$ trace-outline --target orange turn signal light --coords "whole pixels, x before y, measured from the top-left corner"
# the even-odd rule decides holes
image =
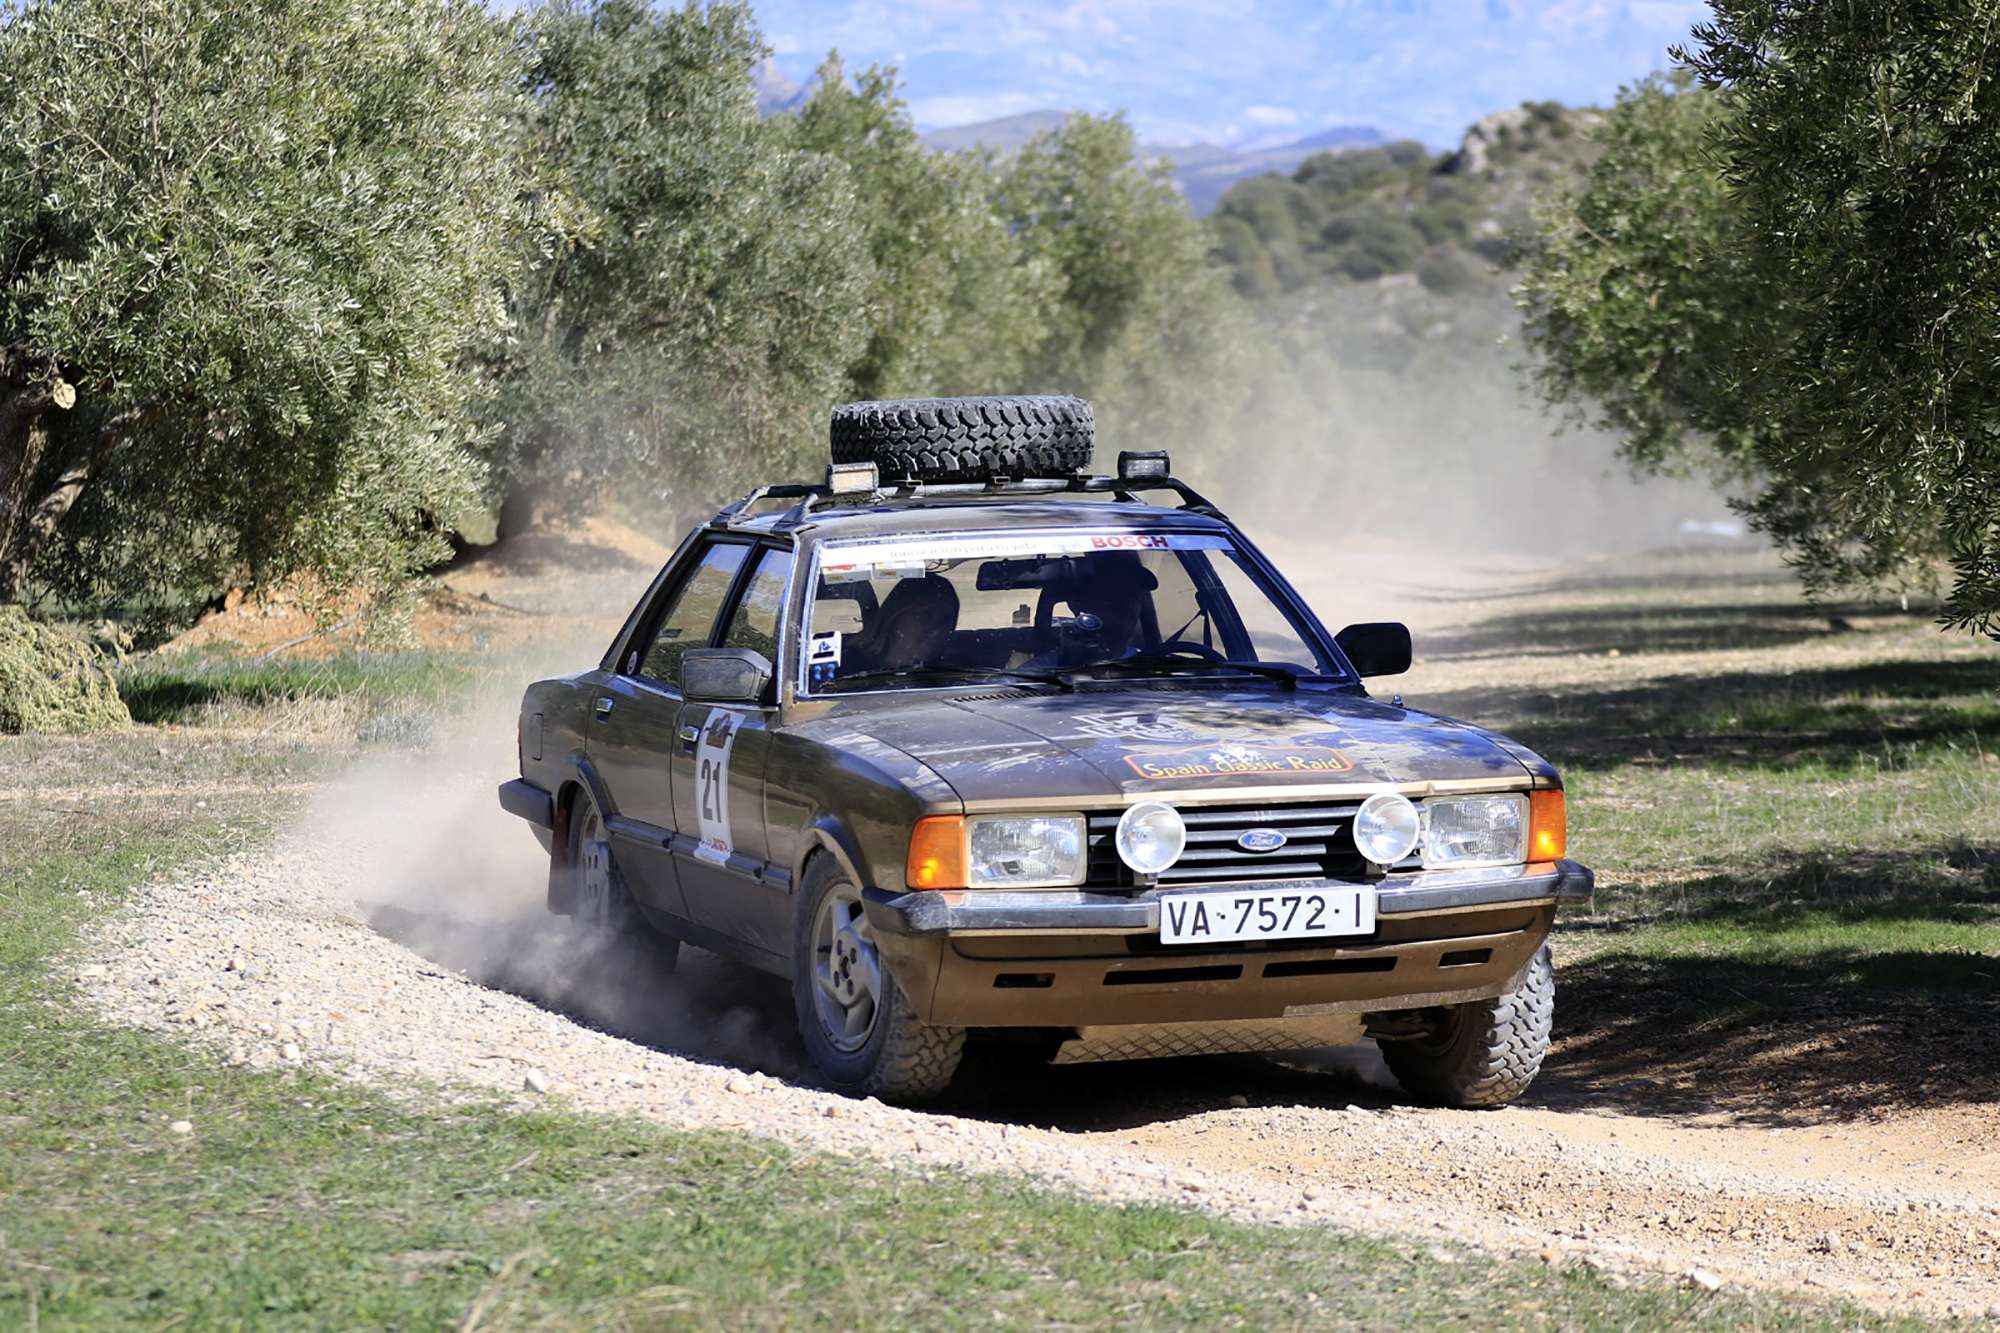
[[[1565,793],[1559,789],[1534,791],[1530,793],[1529,845],[1527,859],[1531,862],[1545,862],[1558,860],[1566,855],[1566,808]]]
[[[906,884],[909,889],[960,889],[966,887],[968,854],[966,828],[963,816],[936,816],[919,819],[911,835],[906,868]]]

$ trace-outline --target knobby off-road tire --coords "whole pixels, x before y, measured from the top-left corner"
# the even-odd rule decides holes
[[[1519,988],[1494,999],[1449,1007],[1438,1029],[1428,1036],[1381,1042],[1383,1058],[1408,1093],[1431,1104],[1465,1108],[1487,1108],[1505,1105],[1522,1095],[1537,1075],[1548,1049],[1554,1008],[1555,986],[1550,951],[1545,944],[1535,955]]]
[[[933,1026],[920,1022],[891,974],[881,963],[858,890],[829,856],[818,856],[808,868],[797,901],[794,940],[794,997],[800,1031],[813,1062],[832,1088],[852,1095],[908,1103],[934,1098],[949,1084],[963,1053],[965,1031],[961,1028]]]
[[[836,463],[876,462],[884,481],[982,481],[997,477],[1065,477],[1089,468],[1094,444],[1094,419],[1090,403],[1074,396],[1010,396],[864,401],[834,407],[831,422],[831,458]]]
[[[677,966],[680,942],[654,930],[645,919],[615,858],[601,813],[587,789],[576,794],[571,810],[564,858],[570,881],[571,921],[585,955],[595,964],[645,968],[659,974],[671,973]]]

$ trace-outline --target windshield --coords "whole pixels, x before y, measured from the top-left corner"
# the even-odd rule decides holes
[[[1064,681],[1079,673],[1266,675],[1288,679],[1341,674],[1316,639],[1288,614],[1231,539],[1221,534],[1107,530],[1095,532],[1017,533],[828,544],[819,553],[802,676],[810,693],[931,686],[954,676],[1004,675]]]

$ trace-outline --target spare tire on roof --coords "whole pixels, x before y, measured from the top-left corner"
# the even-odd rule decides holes
[[[1090,402],[1076,397],[1051,395],[1000,396],[864,401],[834,407],[831,420],[831,456],[834,463],[875,462],[884,481],[982,481],[997,477],[1065,477],[1088,469],[1094,445],[1094,420]]]

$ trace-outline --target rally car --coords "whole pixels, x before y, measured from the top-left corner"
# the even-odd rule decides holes
[[[835,409],[826,483],[759,487],[687,536],[594,668],[530,685],[519,718],[520,777],[499,789],[504,808],[529,820],[551,855],[547,904],[597,937],[648,936],[664,966],[684,941],[788,978],[806,1049],[830,1086],[912,1102],[943,1091],[969,1046],[1002,1031],[1040,1043],[1056,1062],[1231,1051],[1293,1051],[1374,1039],[1409,1094],[1440,1105],[1499,1106],[1529,1086],[1547,1050],[1555,991],[1546,939],[1559,904],[1589,896],[1591,871],[1566,858],[1564,789],[1548,762],[1497,733],[1372,698],[1362,681],[1408,669],[1411,638],[1402,624],[1357,624],[1332,635],[1237,527],[1150,452],[1121,452],[1115,475],[1092,475],[1090,405],[1072,397],[1006,397],[859,403]]]

